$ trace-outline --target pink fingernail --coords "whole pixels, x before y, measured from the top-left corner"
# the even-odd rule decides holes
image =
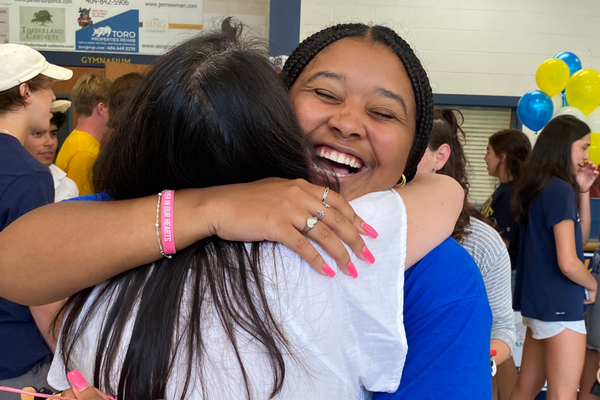
[[[88,387],[88,385],[85,379],[82,375],[78,370],[73,370],[67,374],[67,377],[69,381],[74,389],[80,392],[84,390]]]
[[[367,233],[370,237],[375,238],[379,237],[378,236],[378,232],[372,227],[366,223],[363,222],[362,227]]]
[[[348,269],[352,277],[356,279],[358,276],[357,270],[352,262],[349,262],[348,267]]]
[[[111,396],[107,396],[108,399],[111,400],[118,400],[116,399],[115,398]]]
[[[333,278],[335,276],[335,272],[326,264],[323,264],[323,270],[329,277]]]
[[[363,255],[370,264],[374,264],[375,263],[375,259],[373,255],[367,247],[368,246],[364,246],[362,250],[362,253]]]

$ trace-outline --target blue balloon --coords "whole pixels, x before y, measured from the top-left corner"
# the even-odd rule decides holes
[[[517,107],[517,115],[525,126],[536,132],[542,129],[551,119],[554,111],[551,98],[545,93],[540,90],[532,90],[523,95],[519,101]]]
[[[562,52],[554,56],[554,58],[559,59],[565,62],[569,68],[571,76],[576,72],[582,69],[582,65],[580,60],[574,53],[568,52]]]

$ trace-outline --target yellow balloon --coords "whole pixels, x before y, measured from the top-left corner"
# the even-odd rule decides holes
[[[536,82],[540,90],[541,90],[551,97],[561,92],[567,85],[570,75],[569,66],[562,60],[553,58],[545,61],[538,67],[536,74]]]
[[[600,72],[590,69],[583,69],[572,75],[566,87],[566,95],[569,105],[578,108],[586,115],[594,111],[600,102]]]
[[[589,160],[593,162],[597,165],[600,165],[600,133],[592,132],[591,135],[591,144],[589,148],[588,147],[589,155]]]

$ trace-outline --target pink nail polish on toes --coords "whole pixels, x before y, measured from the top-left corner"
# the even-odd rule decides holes
[[[323,264],[323,270],[329,277],[333,278],[335,276],[335,272],[326,264]]]
[[[368,246],[364,246],[362,252],[363,255],[370,264],[374,264],[375,263],[375,259],[373,255],[367,247]]]
[[[363,222],[362,227],[367,233],[370,237],[374,238],[374,239],[378,237],[378,232],[372,227],[366,223],[364,223]]]

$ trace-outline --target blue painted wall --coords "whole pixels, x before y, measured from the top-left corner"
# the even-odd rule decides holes
[[[270,18],[269,41],[269,52],[271,56],[284,55],[289,55],[296,48],[299,43],[300,27],[300,20],[301,0],[271,0],[270,5]]]

